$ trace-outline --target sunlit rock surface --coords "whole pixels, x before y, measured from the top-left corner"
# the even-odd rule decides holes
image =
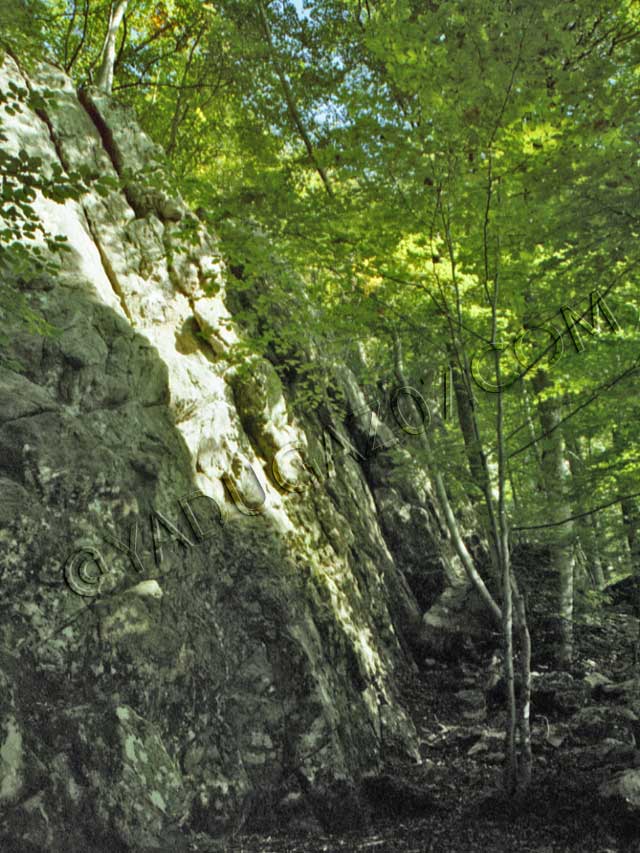
[[[404,519],[403,560],[423,541],[425,553],[438,551],[418,493],[403,515],[401,488],[388,483],[386,528],[378,515],[385,498],[381,469],[365,471],[351,456],[337,460],[335,477],[294,490],[305,473],[284,455],[276,477],[273,458],[289,443],[319,447],[321,427],[311,414],[302,425],[291,416],[286,393],[272,365],[258,359],[241,370],[230,356],[242,336],[225,304],[225,269],[214,235],[207,233],[183,203],[163,189],[162,157],[125,109],[89,90],[78,95],[68,79],[51,65],[27,72],[7,56],[1,69],[0,88],[10,84],[55,96],[37,114],[25,104],[17,115],[0,114],[7,150],[41,157],[43,169],[84,170],[90,182],[104,176],[123,179],[121,188],[60,204],[39,197],[33,205],[48,231],[69,240],[57,273],[5,278],[2,284],[58,330],[45,337],[15,321],[0,364],[0,560],[1,571],[0,828],[3,849],[130,850],[158,847],[184,828],[217,834],[242,825],[250,797],[268,789],[285,798],[308,784],[318,792],[376,771],[389,754],[417,756],[415,731],[398,700],[397,678],[420,647],[421,612],[395,561],[389,531]]]

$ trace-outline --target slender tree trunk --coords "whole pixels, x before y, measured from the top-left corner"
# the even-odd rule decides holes
[[[64,50],[63,65],[67,70],[70,38],[74,28],[77,12],[77,0],[73,0],[73,7],[66,32],[64,42]]]
[[[100,64],[96,78],[96,85],[105,92],[110,94],[113,87],[113,78],[116,55],[117,34],[127,9],[129,0],[114,0],[111,6],[108,26],[100,57]]]
[[[532,754],[530,724],[531,687],[531,641],[526,612],[526,603],[523,595],[518,588],[515,577],[512,578],[520,645],[520,671],[522,687],[518,725],[520,746],[520,751],[518,771],[518,787],[522,791],[530,786],[532,772]]]
[[[464,441],[470,472],[475,485],[479,488],[484,500],[484,509],[486,516],[486,526],[488,533],[488,548],[491,558],[491,570],[496,583],[501,583],[501,569],[499,521],[495,513],[490,471],[486,454],[484,450],[474,401],[473,386],[470,365],[463,348],[456,341],[456,347],[450,350],[452,362],[459,423]],[[454,357],[455,352],[459,353],[458,359]],[[475,507],[479,509],[479,504]]]
[[[629,550],[632,575],[634,579],[633,594],[633,603],[634,615],[637,621],[636,640],[634,645],[633,660],[636,677],[640,676],[640,506],[637,498],[625,498],[619,502]],[[615,429],[613,433],[613,440],[615,449],[620,452],[624,451],[625,441],[620,429]]]
[[[523,402],[530,445],[530,450],[535,460],[541,468],[542,465],[542,458],[539,444],[536,435],[536,431],[532,414],[530,397],[524,379],[520,379],[520,389]]]
[[[633,605],[634,615],[637,621],[636,640],[633,653],[633,661],[637,678],[640,673],[640,544],[640,514],[636,499],[624,499],[620,504],[630,552],[631,565],[634,581]]]
[[[588,521],[591,532],[592,540],[594,544],[594,570],[596,582],[600,590],[604,589],[607,581],[605,572],[605,568],[601,552],[597,520],[592,514]]]
[[[290,118],[305,146],[309,159],[319,176],[329,197],[334,197],[332,185],[325,170],[319,161],[297,105],[296,99],[291,85],[278,56],[274,45],[269,22],[263,0],[258,0],[257,6],[266,42],[276,73],[281,85]]]
[[[531,745],[529,719],[530,697],[530,638],[527,625],[525,601],[519,592],[510,561],[509,533],[505,499],[507,471],[503,425],[503,400],[499,397],[497,413],[498,460],[498,508],[494,507],[486,460],[482,448],[477,420],[471,407],[468,426],[477,438],[478,462],[482,489],[487,505],[487,515],[494,544],[493,553],[502,584],[502,608],[497,605],[479,573],[462,537],[450,504],[443,479],[433,458],[429,440],[424,431],[419,434],[426,457],[428,474],[432,482],[456,552],[470,579],[490,611],[495,623],[502,631],[504,654],[504,670],[508,702],[508,716],[506,733],[504,786],[509,796],[527,788],[531,775]],[[523,687],[523,699],[520,708],[516,699],[513,630],[515,601],[516,620],[521,650],[520,662]],[[395,377],[400,385],[406,387],[408,383],[404,374],[401,342],[398,333],[393,332]],[[520,757],[516,745],[517,733],[520,741]],[[499,383],[499,365],[495,365],[497,371]]]
[[[474,484],[479,486],[485,482],[486,473],[481,454],[480,440],[476,432],[475,406],[472,389],[465,380],[463,373],[460,369],[450,348],[450,365],[452,370],[453,384],[457,407],[458,420],[464,443],[469,467]],[[475,503],[481,500],[482,494],[472,489],[470,499]]]
[[[66,72],[70,73],[76,60],[84,46],[86,39],[88,27],[89,7],[89,0],[85,0],[84,6],[82,34],[69,60],[66,59],[67,53],[67,48],[65,45],[65,63],[64,67]],[[71,34],[71,24],[70,24],[68,36]]]
[[[189,95],[185,88],[196,50],[206,29],[202,28],[198,31],[189,52],[182,75],[170,128],[169,139],[166,149],[167,157],[172,158],[175,151],[177,140],[179,127],[184,120],[188,112],[189,104]]]
[[[587,550],[587,555],[590,559],[590,564],[593,570],[592,577],[595,588],[599,590],[603,590],[606,584],[606,580],[600,550],[600,546],[598,538],[598,532],[593,515],[587,517],[584,525],[586,532]]]
[[[491,613],[492,619],[498,627],[501,623],[501,611],[476,568],[473,558],[469,552],[463,539],[456,519],[450,504],[443,479],[433,459],[430,443],[425,433],[420,431],[419,437],[427,459],[427,467],[429,476],[433,483],[438,501],[455,551],[461,561],[467,575]],[[394,364],[396,378],[401,387],[407,387],[408,383],[404,374],[402,350],[401,344],[398,334],[394,332]]]
[[[507,793],[512,796],[517,790],[518,778],[518,766],[516,749],[517,707],[515,689],[514,653],[513,640],[513,606],[510,559],[507,551],[502,557],[502,618],[504,661],[504,672],[507,690],[508,714],[506,732],[504,786]]]
[[[569,517],[574,513],[569,497],[571,490],[571,475],[565,452],[565,447],[562,431],[558,426],[561,416],[559,401],[555,397],[538,401],[538,411],[541,425],[545,434],[542,440],[542,475],[552,523]],[[567,522],[556,526],[549,526],[548,536],[552,565],[557,574],[559,585],[559,639],[557,655],[557,662],[561,669],[570,668],[573,657],[573,624],[575,545],[574,522]],[[549,380],[544,370],[534,376],[534,386],[538,394],[547,387]]]
[[[601,591],[605,585],[605,581],[595,525],[594,515],[588,515],[578,521],[579,539],[583,546],[586,567],[593,586]],[[587,508],[582,496],[587,492],[581,480],[585,467],[585,465],[579,441],[566,436],[569,463],[573,488],[573,504],[578,512],[584,512]]]
[[[628,542],[631,565],[631,569],[635,577],[640,578],[640,506],[636,498],[625,498],[620,501],[620,505],[626,537]],[[626,441],[621,429],[614,429],[613,434],[613,442],[615,451],[620,454],[625,451]],[[620,492],[625,493],[625,484],[620,484]]]
[[[515,688],[513,628],[513,594],[515,583],[513,576],[510,558],[509,529],[506,511],[506,483],[507,477],[504,432],[504,403],[502,393],[498,392],[496,406],[496,433],[498,457],[498,501],[496,547],[497,555],[500,565],[502,585],[502,608],[505,682],[507,687],[508,712],[505,741],[504,789],[511,796],[515,795],[518,789],[519,774],[518,769],[518,756],[516,746],[516,735],[518,724],[518,710]],[[492,338],[495,347],[498,287],[496,278],[494,285],[492,308],[493,321]],[[501,386],[500,352],[496,346],[494,350],[494,364],[496,387]],[[491,502],[491,494],[487,493],[487,502]]]
[[[632,570],[635,575],[640,574],[640,510],[637,503],[637,499],[623,499],[620,503],[625,530],[631,558]]]

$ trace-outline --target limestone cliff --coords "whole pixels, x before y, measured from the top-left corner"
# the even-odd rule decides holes
[[[51,96],[9,115],[0,111],[5,150],[40,158],[42,174],[81,172],[88,184],[112,176],[120,187],[61,203],[38,196],[32,207],[48,231],[68,240],[56,273],[4,277],[1,287],[56,329],[48,336],[14,322],[0,364],[0,568],[2,572],[0,678],[0,834],[6,849],[117,850],[155,848],[183,829],[215,834],[254,820],[261,791],[274,814],[307,783],[320,792],[375,772],[390,754],[416,755],[417,734],[398,701],[398,676],[412,665],[409,650],[419,646],[421,613],[392,554],[421,540],[437,557],[437,524],[428,515],[424,489],[414,489],[413,504],[347,455],[337,460],[335,477],[310,485],[288,444],[312,451],[320,442],[321,425],[312,415],[298,423],[272,364],[258,360],[239,372],[230,355],[242,335],[225,303],[226,272],[217,243],[179,198],[157,187],[163,159],[126,109],[92,91],[76,92],[68,78],[51,65],[28,71],[6,56],[0,70],[0,84]],[[404,524],[402,542],[388,538]],[[386,488],[389,512],[379,515]]]

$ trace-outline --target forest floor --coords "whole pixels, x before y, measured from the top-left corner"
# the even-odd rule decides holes
[[[404,701],[413,718],[421,740],[421,763],[396,764],[386,769],[405,781],[432,791],[435,807],[419,818],[374,821],[370,830],[334,835],[315,833],[296,836],[290,832],[239,836],[220,847],[198,846],[191,848],[205,851],[214,849],[232,853],[345,853],[360,851],[367,853],[476,853],[480,851],[523,853],[640,853],[640,815],[616,809],[598,793],[599,785],[617,770],[640,765],[640,757],[633,736],[617,766],[600,759],[611,752],[615,732],[600,731],[598,743],[581,743],[571,736],[571,712],[561,706],[532,714],[534,774],[530,791],[519,805],[507,803],[501,794],[503,710],[498,706],[478,713],[460,708],[460,691],[479,691],[487,682],[487,662],[438,663],[432,660],[404,686]],[[576,625],[577,652],[573,674],[574,683],[584,688],[585,677],[597,673],[617,683],[630,678],[628,665],[631,660],[635,619],[613,613],[599,625]],[[598,701],[586,690],[584,706],[597,713],[612,708],[613,719],[619,710],[600,695]],[[544,663],[538,662],[536,669],[544,673]]]

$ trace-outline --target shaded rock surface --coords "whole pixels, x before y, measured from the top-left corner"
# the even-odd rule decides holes
[[[411,650],[422,648],[422,613],[398,565],[425,546],[436,560],[443,537],[426,485],[382,481],[393,469],[388,460],[366,470],[351,456],[341,458],[332,479],[295,492],[274,474],[275,456],[289,444],[319,447],[323,427],[313,416],[296,420],[274,366],[258,358],[239,367],[233,355],[243,336],[225,302],[226,271],[216,240],[165,185],[161,152],[138,130],[129,111],[91,90],[78,94],[61,71],[46,64],[28,72],[7,55],[0,69],[0,84],[55,94],[37,114],[26,103],[14,117],[0,114],[8,150],[42,158],[42,169],[82,170],[89,182],[106,175],[122,187],[60,204],[39,195],[32,206],[49,233],[68,239],[55,273],[5,275],[1,286],[56,328],[55,335],[43,336],[16,321],[0,362],[0,568],[2,575],[0,634],[0,830],[6,849],[93,850],[163,849],[172,834],[191,826],[216,835],[278,805],[282,814],[295,814],[302,772],[313,796],[334,804],[366,774],[377,771],[388,754],[417,757],[417,734],[399,699],[396,676],[411,667]],[[389,534],[398,512],[404,520],[402,547]],[[344,375],[346,394],[359,395],[353,377]],[[296,485],[293,467],[285,483]]]

